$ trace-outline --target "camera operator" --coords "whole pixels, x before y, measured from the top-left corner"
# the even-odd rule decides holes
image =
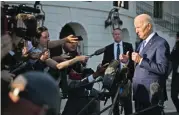
[[[2,111],[7,107],[8,103],[8,91],[9,85],[13,80],[15,76],[15,75],[10,73],[11,67],[19,63],[20,60],[21,62],[21,44],[23,40],[23,37],[18,35],[20,33],[25,31],[18,32],[19,28],[23,29],[21,30],[25,30],[29,29],[32,33],[34,29],[31,28],[36,28],[37,24],[37,22],[32,14],[22,14],[17,11],[17,13],[15,9],[12,10],[11,8],[15,8],[16,7],[13,7],[9,6],[5,8],[5,5],[7,4],[2,4],[1,7],[1,14],[2,12],[1,19],[2,24],[1,27],[2,31],[1,32],[1,72],[1,88],[2,86],[1,95],[2,105],[1,107]],[[9,10],[13,11],[14,12],[10,12]],[[8,20],[7,17],[10,17]],[[21,17],[25,17],[24,19]],[[8,9],[9,7],[10,7],[10,9]],[[13,23],[13,27],[12,25]]]
[[[77,115],[83,108],[91,99],[91,98],[87,97],[90,95],[90,91],[92,91],[93,84],[88,85],[84,86],[84,85],[89,83],[95,80],[100,74],[104,72],[104,67],[99,67],[95,73],[92,69],[89,69],[85,68],[88,58],[87,56],[82,56],[78,55],[77,48],[77,44],[79,43],[65,43],[63,46],[63,51],[64,55],[70,56],[71,57],[63,60],[68,60],[60,63],[56,67],[60,69],[60,64],[66,62],[68,62],[72,57],[74,61],[69,61],[71,62],[67,69],[63,70],[64,74],[61,84],[65,84],[67,85],[65,90],[67,90],[68,98],[63,113],[62,111],[62,115]],[[89,108],[81,113],[81,115],[89,115],[96,112],[99,112],[99,102],[95,101]],[[78,62],[72,65],[71,64],[75,62]],[[63,85],[62,89],[64,87]],[[79,103],[78,104],[78,105],[75,104]]]
[[[106,49],[104,53],[102,64],[109,63],[113,60],[115,60],[113,59],[120,60],[119,72],[123,67],[123,65],[127,64],[128,69],[129,67],[129,72],[128,76],[127,76],[129,80],[128,85],[131,87],[128,89],[130,93],[128,96],[121,98],[119,93],[119,95],[117,99],[116,105],[114,106],[113,113],[115,115],[119,115],[119,101],[123,100],[122,106],[124,106],[124,109],[125,115],[131,114],[132,112],[132,102],[131,97],[132,93],[131,88],[132,90],[130,83],[132,80],[134,69],[134,64],[131,59],[130,57],[128,61],[128,58],[126,58],[130,56],[133,51],[132,44],[125,42],[122,41],[122,32],[120,28],[115,28],[117,29],[114,29],[112,34],[113,34],[114,43],[110,44],[111,45],[106,46]],[[124,76],[117,76],[120,74],[117,74],[116,78],[115,78],[112,87],[111,85],[112,101],[113,101],[118,87],[119,83],[118,79],[122,78]]]

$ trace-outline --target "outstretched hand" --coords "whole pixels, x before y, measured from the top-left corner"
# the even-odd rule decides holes
[[[97,67],[97,69],[93,76],[95,77],[93,78],[97,78],[99,76],[103,76],[105,71],[109,64],[110,63],[107,63],[103,65],[101,64],[100,63]]]

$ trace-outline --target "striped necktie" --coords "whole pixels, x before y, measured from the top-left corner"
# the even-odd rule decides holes
[[[140,55],[142,51],[145,46],[146,41],[144,40],[142,43],[141,47],[140,48],[139,53]]]
[[[117,61],[119,59],[120,51],[120,44],[118,42],[117,47]],[[121,68],[121,64],[119,64],[119,71]]]

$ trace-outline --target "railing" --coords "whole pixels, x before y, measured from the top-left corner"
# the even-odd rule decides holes
[[[155,18],[154,15],[154,7],[149,4],[148,4],[144,2],[138,1],[137,4],[136,8],[136,12],[137,14],[141,14],[145,13],[149,15],[154,19],[155,23],[165,28],[166,28],[171,31],[175,32],[179,31],[179,18],[168,13],[164,12],[163,11],[162,18]]]

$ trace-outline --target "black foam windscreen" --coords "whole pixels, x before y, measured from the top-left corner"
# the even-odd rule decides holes
[[[103,80],[103,88],[106,89],[110,90],[111,87],[113,83],[114,79],[116,75],[117,69],[119,65],[120,64],[118,60],[113,60],[109,65],[105,71],[104,77]]]

